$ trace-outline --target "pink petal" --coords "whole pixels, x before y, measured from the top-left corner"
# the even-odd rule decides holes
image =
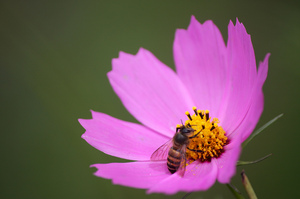
[[[101,151],[107,154],[118,157],[126,159],[135,160],[149,160],[153,152],[162,144],[166,142],[169,138],[163,136],[141,125],[133,123],[122,121],[105,114],[92,111],[93,119],[79,119],[80,124],[87,130],[82,136],[89,144]]]
[[[245,27],[237,20],[235,27],[231,21],[230,22],[228,28],[228,55],[228,60],[229,73],[228,86],[225,92],[221,116],[219,118],[225,131],[228,132],[233,132],[241,123],[250,107],[251,101],[252,101],[251,97],[256,83],[255,82],[257,76],[255,59],[254,52],[250,36],[246,31]]]
[[[238,135],[233,138],[232,138],[230,143],[226,146],[224,147],[225,151],[219,158],[215,159],[212,160],[213,163],[217,165],[218,170],[218,174],[217,178],[220,183],[229,183],[231,178],[235,175],[236,171],[236,164],[239,158],[241,150],[241,135]]]
[[[201,163],[197,162],[193,162],[190,166],[189,164],[185,173],[184,177],[181,177],[176,173],[155,184],[155,186],[151,187],[148,191],[147,193],[157,193],[174,194],[180,191],[190,192],[197,191],[201,191],[209,189],[215,182],[216,181],[217,173],[218,172],[216,164],[209,163],[207,162]]]
[[[114,90],[130,113],[138,120],[146,126],[154,130],[170,137],[174,136],[176,125],[181,123],[181,119],[186,119],[185,111],[190,110],[194,104],[188,92],[185,87],[177,76],[174,71],[161,62],[150,52],[141,48],[136,56],[120,52],[119,58],[112,60],[113,70],[108,73],[108,77]]]
[[[235,131],[235,133],[239,133],[243,134],[242,141],[245,141],[253,131],[260,117],[263,110],[264,104],[264,99],[263,94],[262,87],[266,79],[268,70],[268,61],[270,54],[267,54],[263,62],[260,62],[259,67],[256,83],[256,86],[254,91],[252,95],[252,100],[250,108],[244,120],[241,124]]]
[[[226,84],[227,69],[226,60],[226,47],[219,29],[214,25],[212,21],[207,21],[202,25],[192,16],[190,24],[187,30],[180,29],[176,31],[173,50],[176,68],[179,78],[184,82],[192,96],[196,104],[197,108],[210,110],[212,116],[217,117],[222,100]]]
[[[170,176],[170,172],[167,170],[167,166],[165,161],[146,161],[144,162],[136,162],[120,163],[98,164],[90,165],[93,167],[95,167],[99,170],[95,174],[96,176],[108,179],[112,179],[113,184],[119,184],[124,186],[128,186],[136,188],[148,189],[156,184],[160,181]]]

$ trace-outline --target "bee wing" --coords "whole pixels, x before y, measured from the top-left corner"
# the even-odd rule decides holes
[[[181,162],[179,167],[177,171],[177,174],[181,176],[182,177],[183,177],[186,170],[186,146],[184,146],[186,145],[182,146],[181,153]]]
[[[166,160],[168,156],[169,149],[171,148],[173,144],[172,139],[171,139],[161,146],[152,154],[150,159],[153,160]]]

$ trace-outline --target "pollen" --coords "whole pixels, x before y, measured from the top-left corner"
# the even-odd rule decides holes
[[[196,160],[200,160],[202,162],[209,161],[213,158],[218,158],[224,151],[224,146],[228,144],[229,141],[227,137],[225,132],[222,127],[218,125],[220,121],[216,118],[211,118],[208,110],[199,110],[195,107],[193,107],[194,114],[192,115],[188,112],[185,113],[189,119],[185,121],[185,126],[189,127],[194,129],[194,136],[190,136],[190,141],[186,151],[186,156],[190,163]]]

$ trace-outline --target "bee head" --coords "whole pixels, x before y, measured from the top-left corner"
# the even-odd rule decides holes
[[[189,137],[193,134],[194,130],[194,129],[186,127],[185,125],[181,125],[180,127],[178,124],[177,128],[177,132],[174,137],[175,142],[182,145],[183,144],[187,144],[189,141]]]
[[[188,128],[184,126],[183,127],[181,130],[181,133],[186,135],[191,133],[195,131],[194,130],[193,128]]]

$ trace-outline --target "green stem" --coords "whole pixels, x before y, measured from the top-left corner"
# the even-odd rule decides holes
[[[245,188],[250,199],[257,199],[257,197],[253,189],[249,180],[244,171],[244,169],[241,174],[242,178],[242,182]]]
[[[237,191],[239,190],[234,189],[230,184],[226,184],[230,191],[232,192],[235,197],[235,198],[240,199],[244,199],[244,197]]]

